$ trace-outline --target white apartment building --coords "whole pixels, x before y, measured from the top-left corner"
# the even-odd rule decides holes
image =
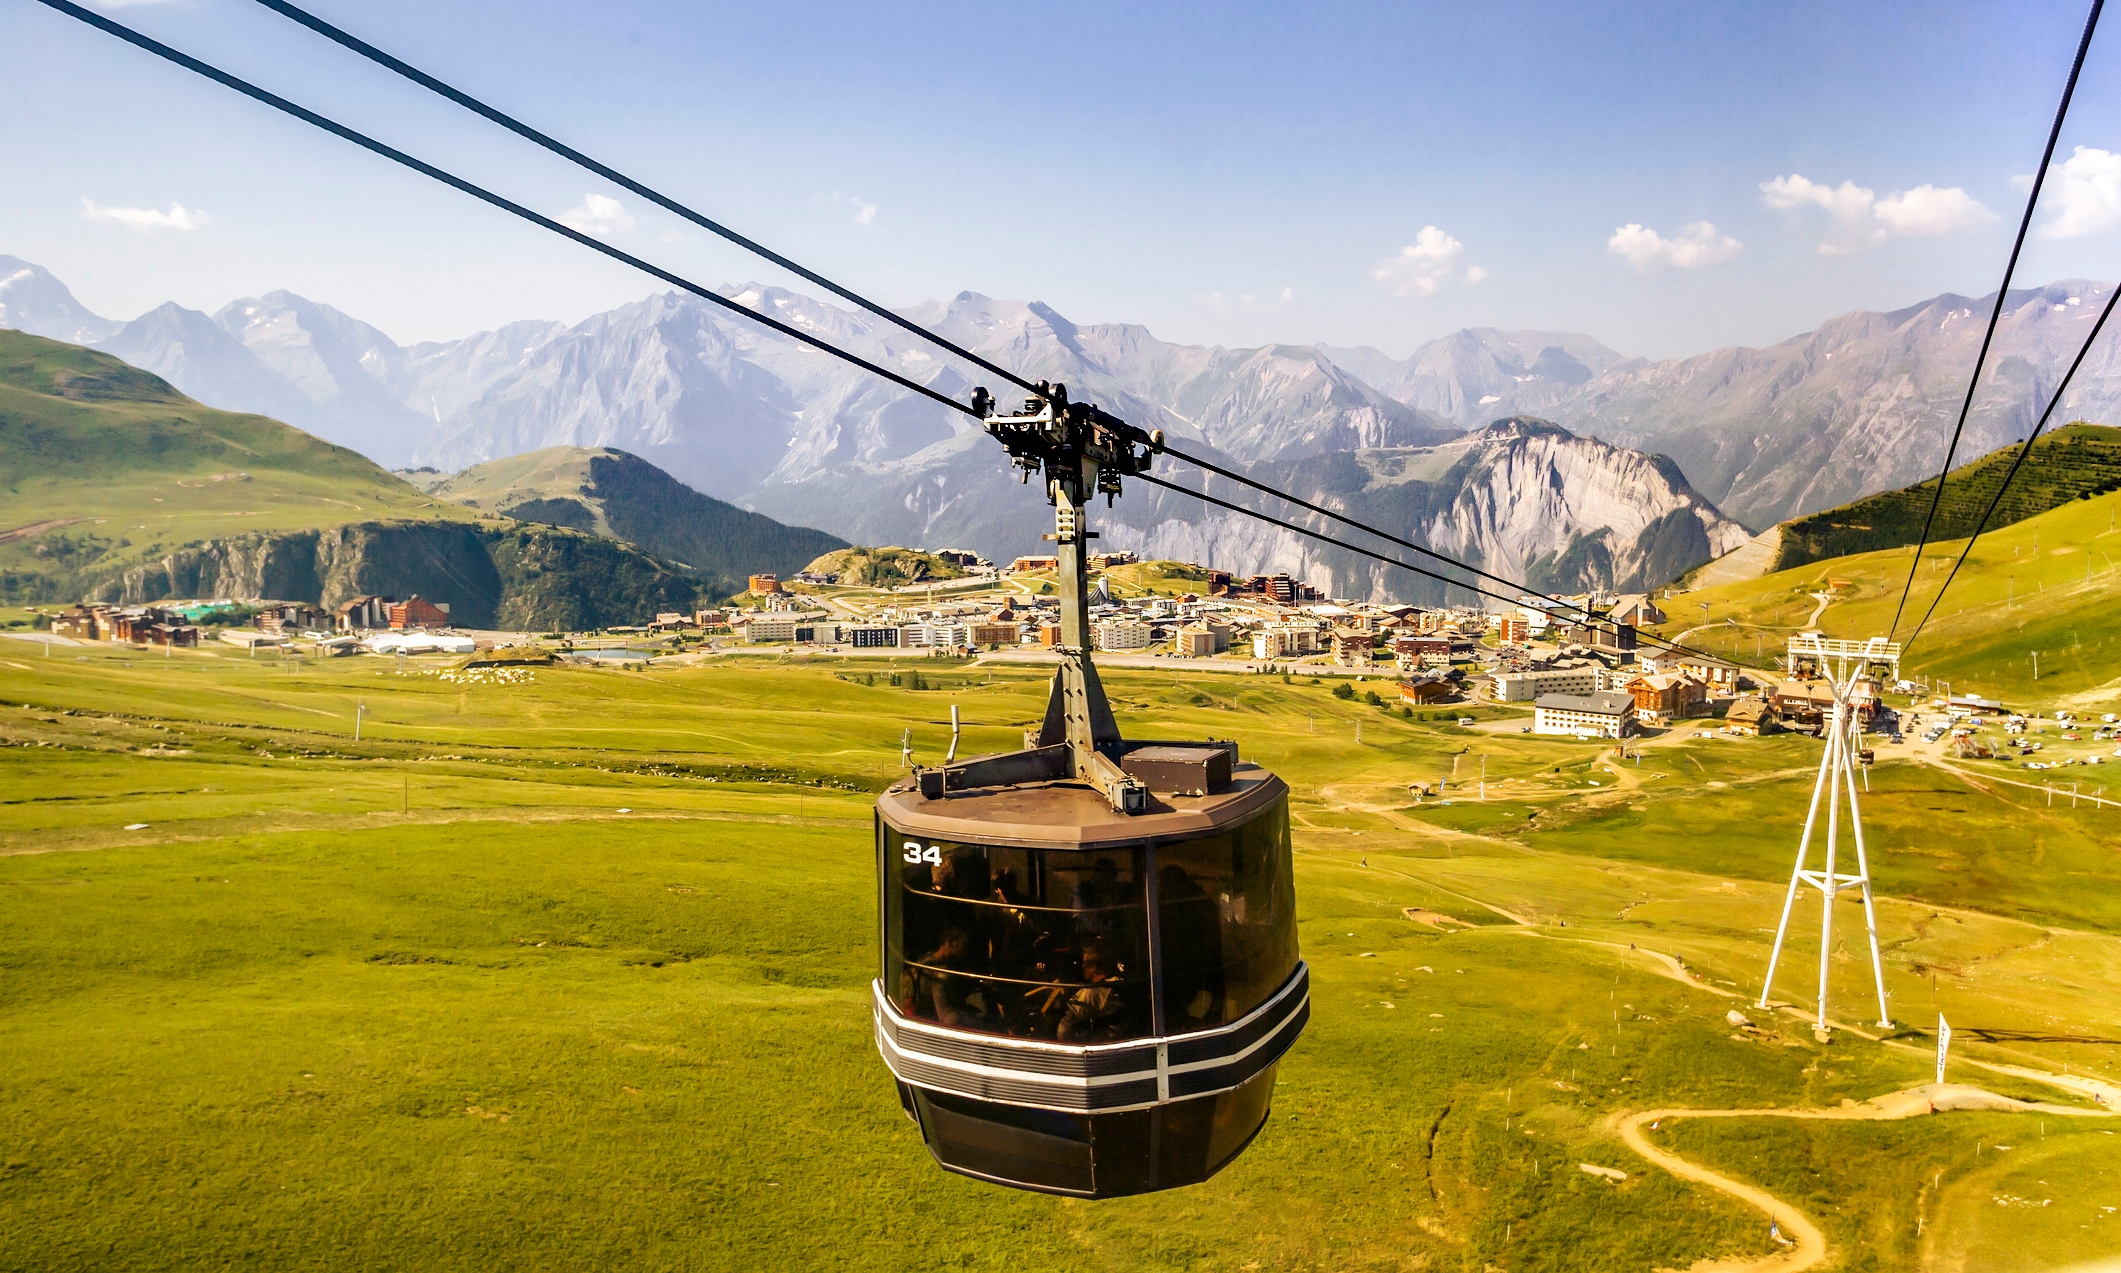
[[[1636,722],[1636,710],[1634,696],[1624,691],[1602,691],[1587,695],[1546,694],[1535,700],[1534,734],[1573,736],[1585,734],[1603,737],[1618,738],[1633,732]]]
[[[1253,634],[1253,657],[1263,659],[1304,656],[1317,652],[1319,634],[1315,626],[1294,624],[1271,624]]]
[[[965,647],[971,644],[968,625],[943,623],[906,624],[901,630],[900,645],[905,648],[934,648],[941,649]]]
[[[1583,666],[1522,672],[1498,672],[1490,674],[1490,697],[1497,702],[1531,702],[1546,694],[1588,695],[1616,687],[1612,673],[1600,663]]]
[[[1175,641],[1176,652],[1185,657],[1207,657],[1223,652],[1229,648],[1232,630],[1227,624],[1193,623],[1179,629]]]
[[[1094,624],[1092,630],[1094,648],[1109,651],[1121,651],[1147,648],[1152,642],[1152,628],[1148,623],[1133,619],[1106,619]]]

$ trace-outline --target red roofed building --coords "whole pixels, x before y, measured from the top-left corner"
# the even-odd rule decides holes
[[[415,594],[403,602],[392,603],[387,606],[388,626],[393,630],[404,630],[412,628],[445,627],[449,625],[449,603],[432,603]]]

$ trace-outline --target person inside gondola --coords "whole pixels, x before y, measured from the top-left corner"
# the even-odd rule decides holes
[[[910,1014],[951,1026],[977,1027],[983,1015],[980,1004],[971,1002],[979,984],[967,974],[973,971],[970,934],[960,926],[945,927],[936,949],[920,957],[905,973],[912,984],[905,988]]]
[[[1158,911],[1164,951],[1167,1002],[1174,1017],[1183,1019],[1182,1029],[1222,1023],[1221,1007],[1223,958],[1219,903],[1182,866],[1170,862],[1158,874]]]
[[[1117,969],[1107,969],[1102,951],[1093,944],[1083,948],[1082,969],[1086,984],[1069,996],[1058,1026],[1058,1037],[1063,1042],[1092,1043],[1109,1041],[1120,1037],[1129,1007],[1113,977]]]
[[[1112,925],[1110,909],[1126,902],[1125,886],[1121,883],[1117,866],[1110,857],[1099,857],[1094,864],[1090,876],[1077,879],[1072,892],[1072,908],[1079,914],[1078,923],[1086,932],[1102,933]]]

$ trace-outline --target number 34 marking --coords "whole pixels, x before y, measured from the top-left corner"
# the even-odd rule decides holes
[[[917,842],[908,841],[904,843],[903,862],[910,864],[920,863],[941,864],[941,850],[939,845],[929,845],[925,849]]]

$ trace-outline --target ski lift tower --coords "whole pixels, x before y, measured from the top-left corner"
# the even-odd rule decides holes
[[[1871,882],[1854,769],[1862,729],[1857,700],[1859,683],[1883,676],[1888,684],[1898,680],[1901,646],[1879,636],[1863,642],[1829,639],[1810,631],[1789,639],[1790,672],[1808,664],[1832,688],[1833,706],[1824,730],[1825,746],[1758,1006],[1768,1008],[1772,984],[1801,885],[1817,887],[1823,897],[1816,1036],[1827,1038],[1830,957],[1832,948],[1833,909],[1838,891],[1860,887],[1882,1028],[1892,1025],[1884,984]],[[1857,868],[1853,875],[1839,869],[1842,798],[1845,794]],[[1824,800],[1826,811],[1823,870],[1806,868]]]

